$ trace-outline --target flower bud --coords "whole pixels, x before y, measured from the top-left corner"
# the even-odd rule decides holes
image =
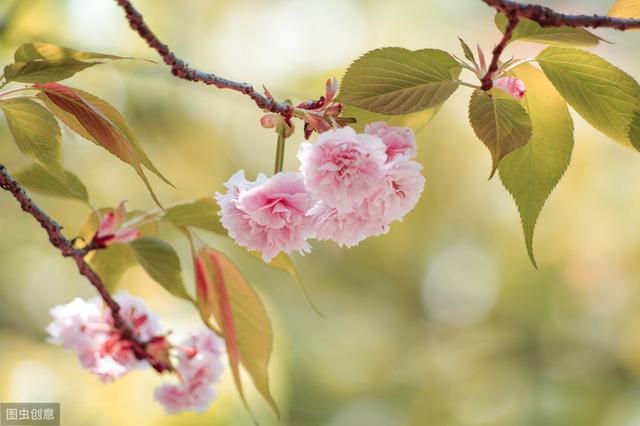
[[[523,81],[515,77],[507,76],[498,78],[493,82],[493,86],[505,92],[515,99],[520,100],[525,96],[526,88]]]

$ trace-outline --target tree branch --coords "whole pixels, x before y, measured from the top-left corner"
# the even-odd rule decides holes
[[[597,15],[572,15],[560,13],[548,7],[539,5],[525,4],[509,0],[481,0],[486,4],[506,16],[510,19],[500,43],[493,49],[492,61],[486,73],[481,80],[481,89],[488,92],[493,86],[493,76],[498,69],[500,56],[511,38],[514,30],[520,19],[525,18],[536,22],[543,27],[605,28],[610,28],[622,31],[640,28],[640,19],[628,19]]]
[[[172,52],[169,47],[160,40],[151,30],[144,21],[143,17],[128,0],[116,0],[117,4],[123,8],[130,26],[146,41],[148,45],[158,53],[166,64],[171,67],[172,74],[181,79],[212,85],[220,89],[230,89],[244,94],[250,97],[259,108],[282,115],[287,121],[294,115],[294,106],[284,102],[278,102],[258,92],[248,83],[234,81],[220,77],[214,74],[199,70],[190,66]],[[303,109],[312,109],[318,101],[309,101],[297,106]]]
[[[101,279],[84,259],[85,255],[90,251],[96,248],[90,245],[82,249],[75,248],[72,241],[67,239],[62,232],[62,227],[35,204],[20,185],[9,173],[4,165],[0,164],[0,187],[12,194],[24,211],[34,217],[47,232],[50,242],[59,249],[64,257],[71,257],[75,262],[81,275],[85,276],[96,289],[111,312],[115,328],[119,329],[122,339],[130,342],[133,351],[138,359],[145,359],[159,372],[166,371],[168,367],[146,351],[146,343],[137,340],[127,322],[120,314],[120,306],[110,295]]]
[[[607,28],[616,29],[622,31],[640,28],[640,19],[628,19],[611,17],[603,15],[572,15],[560,13],[548,7],[521,3],[509,0],[481,0],[487,5],[508,16],[513,16],[533,20],[543,27],[571,27],[594,28]]]

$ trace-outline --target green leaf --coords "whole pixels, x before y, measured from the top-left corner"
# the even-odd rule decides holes
[[[357,122],[349,125],[358,132],[362,132],[368,123],[379,121],[384,121],[393,126],[405,127],[409,127],[416,133],[423,129],[435,116],[441,108],[442,104],[432,108],[410,114],[400,115],[385,115],[372,112],[346,104],[345,103],[342,117],[349,118],[355,118]]]
[[[213,198],[209,197],[204,199],[176,204],[167,208],[163,218],[178,227],[194,227],[203,229],[226,236],[228,231],[221,225],[218,214],[219,207]]]
[[[7,82],[42,83],[54,82],[66,79],[87,68],[100,63],[98,62],[84,62],[73,59],[58,59],[54,60],[33,60],[25,62],[19,62],[7,65],[4,69],[4,75]]]
[[[42,42],[26,43],[18,47],[14,54],[14,58],[15,62],[26,62],[32,60],[52,60],[73,59],[81,61],[91,59],[132,59],[118,56],[93,52],[86,52]]]
[[[164,241],[154,237],[144,237],[135,240],[129,243],[134,252],[139,263],[151,277],[170,293],[175,296],[183,299],[192,301],[184,286],[179,258],[173,247]]]
[[[70,128],[87,139],[106,149],[111,153],[134,168],[156,203],[161,206],[142,168],[142,163],[154,172],[155,169],[148,159],[135,139],[129,139],[133,135],[128,128],[121,128],[125,120],[119,114],[115,116],[113,107],[106,108],[107,103],[83,91],[55,83],[36,84],[34,87],[43,91],[38,96],[57,117]]]
[[[475,58],[471,49],[463,39],[459,37],[459,41],[461,45],[465,58],[474,64],[477,65]]]
[[[525,18],[521,18],[513,33],[510,42],[520,40],[556,46],[568,46],[591,47],[597,46],[601,39],[584,28],[560,27],[542,27],[536,22]],[[501,13],[497,13],[495,17],[495,23],[499,30],[504,33],[508,23],[507,17]]]
[[[634,116],[630,125],[629,134],[629,138],[632,145],[640,152],[640,109],[634,113]]]
[[[612,6],[608,12],[608,15],[613,17],[631,19],[640,19],[640,0],[617,0]],[[632,30],[636,31],[639,29],[634,29]]]
[[[89,253],[86,258],[89,264],[102,280],[109,291],[112,292],[116,289],[118,283],[126,271],[135,266],[138,262],[136,255],[128,244],[112,244],[105,249],[95,250]],[[78,235],[84,243],[80,247],[91,241],[98,229],[100,221],[97,212],[92,212],[81,225],[78,231]],[[158,232],[156,223],[148,223],[142,226],[132,226],[140,230],[141,236],[155,236]],[[140,211],[126,212],[127,221],[139,216],[146,214]],[[99,209],[101,216],[114,209],[106,208]]]
[[[451,55],[441,50],[427,49],[412,51],[404,48],[388,47],[368,52],[350,65],[342,81],[340,97],[343,102],[366,110],[383,114],[398,115],[411,113],[434,107],[442,103],[451,96],[458,86],[458,77],[462,68]]]
[[[640,85],[630,76],[618,68],[594,54],[577,49],[568,48],[548,47],[538,55],[537,59],[546,76],[553,84],[557,90],[574,109],[592,126],[614,140],[626,146],[631,146],[629,135],[629,129],[634,115],[640,108]]]
[[[477,136],[488,148],[492,157],[492,166],[491,177],[495,172],[501,159],[514,150],[527,144],[531,136],[531,119],[523,107],[517,102],[511,99],[499,97],[497,91],[491,96],[485,92],[477,90],[472,95],[469,107],[469,116],[471,124]]]
[[[273,346],[272,328],[265,308],[258,296],[235,265],[221,252],[208,248],[203,248],[196,254],[197,304],[204,319],[208,319],[211,314],[223,331],[230,365],[236,385],[241,396],[244,400],[239,368],[240,363],[252,378],[256,387],[279,417],[279,411],[270,391],[269,385],[268,368]]]
[[[22,97],[0,100],[0,107],[4,113],[15,142],[23,154],[40,163],[56,175],[64,177],[62,162],[61,131],[55,118],[47,109],[32,100]]]
[[[14,174],[17,181],[24,187],[31,191],[47,195],[64,198],[69,198],[88,203],[89,197],[86,189],[80,179],[70,172],[64,171],[64,178],[59,177],[39,164],[35,163],[17,170]]]
[[[110,245],[105,249],[94,251],[89,254],[87,258],[88,262],[91,267],[102,280],[108,291],[112,292],[116,290],[118,283],[127,270],[129,270],[137,264],[136,256],[131,248],[128,244],[121,244],[119,243]]]
[[[281,252],[273,258],[272,258],[270,262],[265,262],[260,253],[256,251],[249,251],[253,258],[257,260],[261,263],[269,267],[286,273],[296,281],[300,287],[308,303],[317,315],[323,318],[326,318],[313,302],[309,293],[306,288],[292,258],[288,254]]]
[[[536,266],[533,248],[533,239],[534,229],[540,213],[548,197],[563,175],[569,164],[573,147],[573,123],[566,102],[547,79],[542,72],[526,63],[516,68],[513,73],[524,82],[527,89],[523,105],[531,117],[532,127],[532,137],[528,143],[505,157],[499,165],[499,175],[505,187],[512,195],[517,205],[520,214],[527,250],[532,263]]]

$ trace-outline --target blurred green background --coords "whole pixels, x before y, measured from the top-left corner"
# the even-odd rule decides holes
[[[386,235],[368,240],[351,250],[316,241],[312,254],[296,258],[306,285],[328,319],[317,318],[290,277],[264,268],[226,240],[201,233],[213,245],[229,252],[265,299],[274,324],[276,348],[271,370],[273,386],[284,416],[277,422],[254,391],[249,400],[261,425],[392,426],[417,425],[576,425],[640,426],[640,212],[638,155],[596,133],[574,114],[576,143],[570,167],[541,215],[534,243],[540,270],[534,270],[527,257],[515,204],[496,178],[487,182],[491,157],[468,126],[466,105],[471,91],[463,87],[456,92],[432,123],[419,134],[419,157],[428,183],[417,208]],[[493,24],[494,12],[479,1],[399,0],[395,2],[372,0],[135,0],[156,34],[192,65],[238,80],[266,86],[278,98],[299,101],[321,95],[326,78],[342,75],[348,63],[369,49],[385,46],[432,47],[459,53],[458,36],[489,51],[500,37]],[[94,292],[69,260],[62,259],[32,218],[21,213],[8,193],[0,193],[0,402],[61,402],[63,425],[252,425],[227,373],[209,413],[168,417],[153,399],[152,389],[167,378],[139,370],[107,386],[81,368],[74,355],[44,341],[49,308],[77,296],[94,297]],[[164,203],[210,195],[234,172],[243,167],[249,176],[272,171],[275,137],[257,123],[262,113],[242,95],[174,79],[164,66],[132,61],[90,68],[67,82],[110,101],[123,112],[157,166],[177,185],[176,191],[151,178]],[[113,0],[0,0],[0,64],[9,62],[14,49],[23,42],[44,41],[80,49],[158,60],[130,28]],[[65,130],[65,166],[85,181],[95,206],[114,206],[124,198],[131,209],[153,208],[153,203],[132,169],[100,149]],[[145,299],[177,335],[200,323],[192,306],[171,297],[136,267],[125,274],[120,287]],[[593,50],[636,77],[640,76],[640,33],[598,32],[610,41]],[[83,205],[35,195],[35,200],[73,235],[89,211]],[[3,118],[0,122],[0,162],[14,169],[27,162],[13,144]],[[565,12],[606,13],[609,1],[557,1],[543,2]],[[167,227],[162,235],[179,249],[187,277],[192,275],[187,243]],[[515,42],[506,55],[532,56],[543,47]],[[288,146],[285,169],[295,170],[299,132]]]

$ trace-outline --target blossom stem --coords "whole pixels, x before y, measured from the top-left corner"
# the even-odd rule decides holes
[[[284,160],[285,146],[286,140],[284,136],[278,132],[277,143],[275,163],[274,174],[276,174],[282,171],[284,164]]]

